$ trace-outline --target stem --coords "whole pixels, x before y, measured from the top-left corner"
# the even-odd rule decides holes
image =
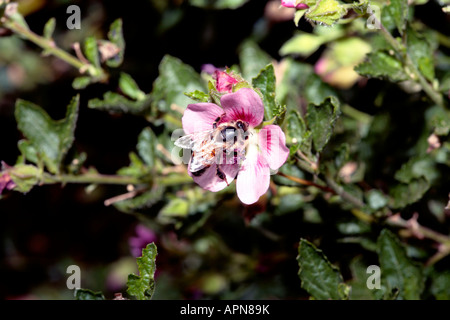
[[[124,176],[110,175],[98,174],[90,173],[82,175],[72,175],[66,174],[55,176],[57,175],[51,175],[45,172],[43,178],[43,183],[47,184],[64,183],[69,183],[92,184],[121,184],[126,185],[130,184],[134,185],[144,182],[139,179],[134,177]]]
[[[380,27],[381,32],[385,39],[392,47],[396,52],[403,62],[404,66],[408,68],[413,74],[415,79],[412,79],[418,81],[422,88],[425,92],[431,99],[435,103],[439,106],[443,108],[444,106],[442,95],[432,87],[417,68],[413,62],[405,47],[395,39],[379,20],[375,17],[375,21]]]
[[[338,195],[343,199],[349,202],[359,209],[364,207],[365,205],[362,201],[352,195],[348,193],[340,186],[330,178],[327,175],[325,178],[328,185],[330,186],[334,193]]]
[[[437,232],[421,225],[417,221],[418,215],[417,213],[409,220],[405,220],[400,217],[400,214],[396,214],[388,218],[387,222],[392,225],[401,227],[405,228],[409,230],[419,239],[423,238],[427,238],[439,243],[438,251],[426,262],[426,266],[431,266],[450,254],[450,237]]]
[[[333,190],[327,187],[319,185],[311,181],[306,180],[296,177],[290,176],[280,172],[277,173],[277,174],[290,180],[298,183],[303,185],[312,186],[316,187],[324,191],[329,192],[335,193]]]
[[[66,52],[55,46],[54,42],[52,40],[41,37],[35,33],[30,30],[25,28],[19,24],[11,20],[7,20],[6,27],[30,41],[37,45],[43,49],[48,52],[71,65],[78,69],[87,68],[86,64],[82,62],[70,54]]]

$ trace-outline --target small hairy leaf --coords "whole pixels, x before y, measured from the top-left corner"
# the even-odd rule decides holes
[[[398,289],[398,299],[415,300],[419,300],[424,287],[424,277],[421,268],[410,260],[406,254],[405,250],[395,235],[387,229],[383,229],[377,241],[377,250],[379,258],[382,280],[390,293],[393,289]]]
[[[38,152],[38,156],[42,159],[50,172],[55,173],[59,172],[59,167],[64,157],[74,141],[74,133],[78,116],[79,96],[77,95],[72,100],[67,109],[66,116],[64,119],[58,121],[51,119],[49,115],[40,107],[31,103],[20,99],[16,101],[15,114],[19,129],[26,138]]]
[[[348,299],[348,290],[338,269],[331,264],[321,250],[317,249],[313,244],[302,238],[300,241],[297,260],[299,264],[299,276],[301,280],[302,286],[310,295],[316,299],[323,300],[331,299],[335,300]]]
[[[340,113],[339,106],[339,101],[334,97],[329,97],[320,104],[319,105],[309,104],[307,108],[307,115],[306,115],[308,127],[312,134],[312,138],[314,147],[317,152],[320,152],[325,146],[328,142],[333,132],[334,126],[337,119]]]
[[[136,259],[138,264],[139,276],[132,274],[128,275],[127,288],[128,286],[127,293],[135,297],[139,300],[150,300],[154,292],[155,285],[154,276],[156,269],[156,263],[155,263],[157,252],[157,248],[154,243],[150,243],[144,248],[142,252],[142,256]]]

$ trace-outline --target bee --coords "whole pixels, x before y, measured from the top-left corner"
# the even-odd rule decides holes
[[[221,168],[221,164],[236,164],[240,165],[245,158],[245,150],[247,145],[248,135],[248,123],[241,120],[219,123],[224,114],[215,120],[211,129],[182,136],[175,141],[175,145],[182,148],[191,150],[191,156],[189,170],[195,176],[200,176],[216,162],[216,175],[228,184],[225,174]]]

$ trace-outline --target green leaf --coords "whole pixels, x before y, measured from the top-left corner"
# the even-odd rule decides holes
[[[51,173],[58,173],[61,162],[71,146],[74,140],[74,133],[78,116],[79,96],[77,95],[72,100],[67,109],[65,118],[57,121],[50,118],[48,114],[40,107],[31,103],[20,99],[16,101],[15,114],[19,129],[36,150],[38,150],[38,155],[43,161],[46,166]]]
[[[399,181],[407,184],[416,179],[422,178],[426,178],[427,181],[431,183],[437,178],[438,178],[440,174],[436,167],[435,161],[428,155],[422,156],[418,156],[410,158],[395,174],[395,178]]]
[[[39,156],[38,157],[38,152],[31,143],[27,140],[19,140],[18,143],[18,147],[21,153],[24,157],[24,159],[25,159],[33,163],[38,164],[38,160]]]
[[[424,287],[424,281],[425,281],[422,270],[419,266],[414,263],[407,257],[405,248],[400,243],[396,236],[387,229],[383,229],[377,241],[377,253],[378,253],[383,285],[383,282],[389,292],[395,289],[399,289],[398,299],[415,300],[420,300]]]
[[[305,57],[309,56],[317,50],[320,46],[326,42],[324,38],[314,34],[303,32],[305,33],[301,33],[297,34],[292,38],[285,42],[278,53],[283,56],[291,54],[296,54]]]
[[[305,18],[314,22],[330,26],[336,23],[341,17],[345,13],[345,9],[341,7],[338,1],[334,0],[318,0],[315,6],[310,8],[305,14]]]
[[[120,66],[123,61],[125,47],[125,43],[123,35],[122,26],[122,19],[118,18],[110,26],[109,32],[108,32],[107,36],[110,41],[120,49],[119,53],[112,57],[106,60],[106,65],[110,67],[116,68],[116,67]]]
[[[294,18],[294,22],[296,27],[298,27],[299,22],[304,15],[307,11],[307,9],[303,9],[305,10],[296,10]]]
[[[313,244],[302,238],[300,241],[297,260],[299,264],[299,276],[301,280],[301,285],[313,298],[320,300],[340,300],[348,298],[348,289],[341,290],[345,287],[342,276],[339,271],[339,269],[332,265],[323,253],[322,250],[317,249]]]
[[[85,88],[90,84],[96,81],[92,77],[86,76],[79,76],[74,79],[72,83],[72,87],[77,90],[80,90]]]
[[[100,68],[100,58],[96,38],[92,36],[91,36],[85,39],[84,47],[84,50],[86,57],[92,65],[96,67],[96,68]]]
[[[437,300],[450,300],[450,271],[446,271],[438,273],[433,273],[431,278],[432,278],[431,286],[430,290],[431,292]]]
[[[150,300],[154,292],[155,285],[154,276],[156,269],[156,263],[155,263],[157,252],[157,248],[154,243],[150,243],[144,248],[142,252],[142,256],[136,259],[138,264],[139,276],[132,274],[128,275],[127,288],[128,286],[127,293],[135,297],[139,300]]]
[[[150,168],[153,168],[155,164],[156,152],[157,138],[149,126],[141,132],[138,138],[137,148],[139,155]]]
[[[102,292],[95,292],[91,290],[87,289],[76,289],[75,294],[76,301],[77,300],[105,300],[105,298]]]
[[[190,5],[208,9],[236,9],[240,7],[245,4],[249,0],[189,0]]]
[[[374,210],[378,210],[384,207],[388,204],[388,198],[380,191],[376,189],[372,189],[366,193],[367,204],[368,204],[370,208]]]
[[[32,165],[18,164],[8,170],[9,174],[10,174],[11,178],[16,185],[14,190],[19,192],[26,193],[30,191],[34,185],[36,185],[39,181],[41,174],[40,170],[36,167]]]
[[[390,193],[391,198],[389,204],[391,208],[397,209],[402,208],[408,205],[416,202],[421,199],[430,187],[430,183],[424,178],[413,180],[406,184],[399,184],[391,188]]]
[[[123,93],[124,93],[131,98],[135,100],[140,101],[144,100],[146,98],[146,94],[141,90],[139,88],[137,84],[133,78],[129,75],[123,72],[120,75],[119,82],[119,86]]]
[[[161,112],[171,112],[171,105],[174,104],[184,109],[192,102],[188,97],[184,95],[184,92],[192,92],[196,90],[202,91],[206,91],[206,85],[198,73],[190,66],[185,64],[180,60],[167,54],[162,60],[159,66],[159,77],[155,80],[152,93],[153,100],[152,104]]]
[[[360,64],[355,67],[355,71],[361,75],[366,77],[373,78],[388,79],[394,82],[407,80],[409,78],[406,74],[403,69],[402,63],[395,58],[395,57],[384,51],[376,51],[368,54],[366,61]]]
[[[412,61],[416,65],[419,70],[429,81],[433,81],[435,74],[434,69],[433,52],[434,54],[432,45],[429,41],[429,36],[428,34],[425,36],[419,33],[411,27],[408,27],[406,31],[407,41],[407,49]]]
[[[56,24],[56,19],[54,18],[52,18],[48,20],[44,27],[43,34],[44,38],[48,39],[52,39]]]
[[[239,46],[239,59],[243,77],[248,80],[252,79],[258,75],[261,69],[265,68],[269,64],[271,63],[272,59],[269,55],[258,46],[254,41],[250,40],[246,40]]]
[[[275,94],[276,86],[275,88],[276,82],[273,64],[268,64],[265,68],[261,70],[257,77],[253,78],[252,84],[255,88],[259,89],[262,95],[264,105],[265,113],[265,119],[269,120],[279,116],[285,111],[281,106],[279,106],[276,100],[276,92]]]
[[[139,114],[143,113],[150,108],[151,103],[153,100],[151,95],[146,95],[145,99],[138,101],[134,101],[130,100],[123,96],[117,93],[113,92],[107,92],[103,95],[103,99],[99,99],[97,98],[89,100],[88,105],[89,108],[96,109],[104,110],[112,112],[123,113]]]
[[[158,221],[163,224],[166,224],[174,222],[174,218],[182,218],[186,217],[189,213],[189,203],[187,200],[180,198],[175,198],[171,200],[170,199],[169,203],[162,208],[158,215]]]
[[[390,30],[396,27],[402,35],[405,28],[408,12],[408,0],[390,0],[390,4],[384,7],[383,7],[381,16],[382,22],[385,27]]]
[[[304,140],[307,129],[303,119],[299,113],[298,111],[294,110],[289,113],[289,114],[286,119],[286,123],[288,143],[297,143],[301,144]]]
[[[185,93],[186,96],[196,101],[201,102],[209,102],[209,95],[201,91],[197,90],[195,90],[195,91],[187,93]]]
[[[319,105],[315,105],[310,103],[307,108],[307,113],[306,117],[308,126],[312,134],[312,139],[314,148],[317,152],[321,152],[322,150],[328,142],[333,132],[336,121],[339,116],[340,112],[339,107],[339,101],[334,97],[328,97]]]

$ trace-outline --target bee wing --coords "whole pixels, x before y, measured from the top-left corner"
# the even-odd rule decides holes
[[[174,142],[175,145],[184,149],[191,149],[195,151],[202,145],[205,140],[209,138],[213,130],[206,130],[208,131],[204,131],[185,135],[181,137]]]

